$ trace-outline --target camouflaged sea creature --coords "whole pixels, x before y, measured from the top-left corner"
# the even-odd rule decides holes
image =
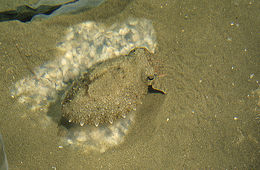
[[[101,124],[111,123],[120,118],[125,118],[128,113],[135,110],[138,104],[141,104],[144,97],[148,92],[148,88],[154,90],[157,88],[152,86],[156,80],[156,75],[154,69],[149,60],[151,54],[146,49],[138,48],[131,51],[128,55],[119,57],[105,61],[106,62],[99,63],[93,66],[76,81],[72,85],[65,95],[62,104],[62,122],[69,122],[83,126],[84,124],[97,126]]]

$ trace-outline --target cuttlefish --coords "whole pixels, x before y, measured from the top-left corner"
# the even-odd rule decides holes
[[[111,124],[118,119],[125,118],[128,113],[136,110],[137,106],[142,103],[143,98],[150,92],[154,92],[164,94],[166,94],[165,90],[161,89],[158,77],[159,77],[155,70],[156,70],[152,61],[153,54],[149,53],[148,49],[142,48],[134,48],[129,54],[101,62],[93,66],[78,79],[74,81],[69,89],[65,94],[62,101],[62,113],[61,124],[65,124],[92,125],[97,126],[105,124]]]

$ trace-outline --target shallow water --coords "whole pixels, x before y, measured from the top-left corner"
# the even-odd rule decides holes
[[[220,169],[259,169],[258,151],[259,143],[259,122],[256,118],[259,113],[259,107],[257,107],[258,96],[251,93],[259,87],[259,53],[257,36],[259,24],[258,1],[228,1],[222,2],[210,1],[204,2],[198,1],[188,2],[147,0],[141,1],[132,1],[108,1],[97,8],[77,15],[62,16],[39,22],[24,24],[17,21],[0,23],[0,58],[0,85],[1,89],[0,112],[0,129],[5,140],[5,149],[7,154],[10,169],[138,169],[201,169],[205,168]],[[96,152],[85,153],[77,149],[60,146],[57,123],[51,121],[47,124],[46,118],[39,113],[32,112],[15,100],[11,98],[10,89],[17,81],[31,74],[30,70],[43,64],[59,55],[55,48],[57,43],[64,35],[68,27],[88,20],[92,20],[109,25],[117,22],[126,20],[129,16],[137,18],[144,18],[152,20],[158,38],[158,46],[155,52],[159,64],[158,69],[162,70],[166,75],[164,80],[167,85],[167,96],[160,96],[150,93],[145,99],[142,105],[137,108],[136,123],[126,137],[125,142],[101,154]],[[60,110],[60,105],[53,105],[49,114],[55,114]],[[5,1],[0,1],[5,5]]]

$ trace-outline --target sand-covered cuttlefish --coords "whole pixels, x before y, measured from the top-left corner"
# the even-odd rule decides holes
[[[68,123],[82,125],[93,125],[98,126],[101,124],[111,124],[118,119],[125,118],[128,113],[136,110],[137,105],[142,103],[144,97],[148,92],[148,88],[161,93],[165,93],[165,92],[154,87],[157,76],[150,61],[151,55],[145,48],[136,48],[126,55],[111,59],[101,63],[98,63],[92,67],[76,81],[74,81],[72,85],[65,95],[65,96],[62,102],[62,113],[61,124],[66,124]]]

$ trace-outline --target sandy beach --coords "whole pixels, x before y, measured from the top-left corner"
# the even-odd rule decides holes
[[[61,170],[110,169],[233,169],[259,169],[259,127],[259,107],[257,103],[260,98],[252,92],[259,88],[260,74],[260,67],[259,32],[260,20],[259,9],[260,3],[256,1],[206,1],[122,0],[109,0],[98,7],[78,14],[64,15],[45,20],[38,20],[27,23],[16,21],[0,22],[0,130],[5,143],[5,148],[10,170],[53,169]],[[32,74],[31,70],[55,58],[58,54],[56,47],[57,43],[62,39],[68,27],[89,20],[103,23],[108,26],[125,20],[130,17],[135,18],[145,18],[152,21],[157,37],[157,47],[154,55],[158,61],[158,68],[165,77],[161,80],[167,91],[167,95],[149,94],[145,97],[142,105],[138,106],[136,113],[136,121],[123,143],[102,153],[95,152],[85,153],[80,150],[68,147],[59,147],[58,126],[55,122],[44,124],[38,112],[33,112],[12,98],[10,92],[14,84],[19,80]],[[52,106],[50,113],[58,112],[60,108],[59,104]]]

